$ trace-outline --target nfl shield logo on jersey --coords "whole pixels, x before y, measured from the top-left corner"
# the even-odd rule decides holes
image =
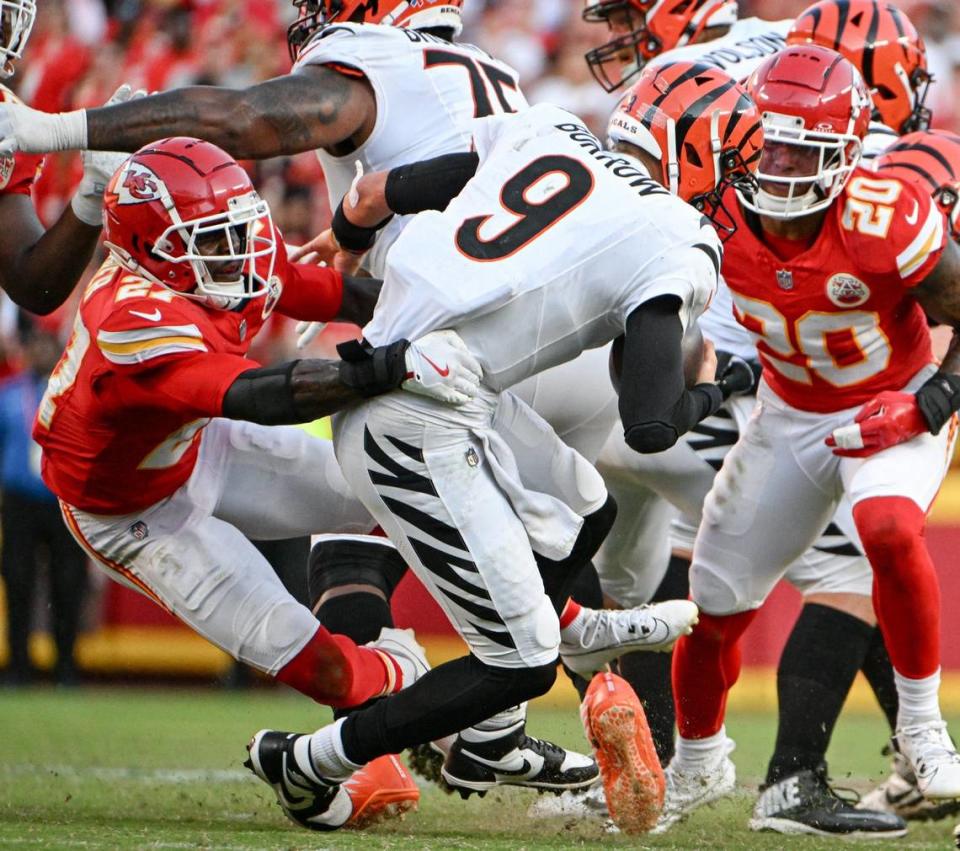
[[[838,273],[828,279],[826,286],[826,294],[830,301],[837,306],[843,308],[850,308],[862,305],[870,298],[870,289],[864,282],[850,274]]]
[[[783,290],[792,290],[794,286],[794,282],[792,272],[789,270],[781,269],[776,272],[778,286]]]

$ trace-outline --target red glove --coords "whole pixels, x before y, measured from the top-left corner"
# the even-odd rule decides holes
[[[862,407],[855,417],[854,424],[837,428],[826,439],[826,445],[834,448],[834,454],[845,457],[868,457],[887,448],[906,442],[924,433],[929,433],[929,428],[918,406],[916,396],[911,393],[883,391]]]

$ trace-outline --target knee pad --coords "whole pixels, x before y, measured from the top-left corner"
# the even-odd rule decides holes
[[[497,654],[497,661],[505,661],[512,669],[525,670],[542,665],[556,662],[559,654],[560,631],[558,618],[547,596],[541,596],[534,608],[522,614],[503,619],[516,648],[508,656]]]
[[[888,563],[907,552],[921,541],[926,521],[925,514],[913,500],[903,497],[877,497],[864,500],[853,506],[854,519],[864,547],[876,570],[877,562]]]
[[[689,571],[690,597],[700,608],[702,612],[717,615],[728,615],[759,607],[763,601],[756,602],[746,599],[746,589],[736,585],[712,568],[703,564],[695,564]]]
[[[322,537],[312,548],[309,559],[308,584],[311,609],[315,609],[321,597],[329,590],[347,585],[369,585],[379,590],[389,602],[393,592],[408,569],[406,563],[394,546],[385,538],[373,536],[341,536],[331,535]]]

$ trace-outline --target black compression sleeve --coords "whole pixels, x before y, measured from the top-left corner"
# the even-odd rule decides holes
[[[624,346],[619,407],[626,443],[636,451],[646,453],[663,451],[676,443],[677,439],[705,417],[715,412],[723,402],[721,391],[715,384],[700,384],[688,391],[685,386],[681,345],[683,330],[678,313],[680,302],[676,296],[663,296],[644,303],[628,317]]]
[[[229,419],[243,420],[265,425],[278,425],[298,423],[302,421],[298,416],[291,384],[291,377],[294,369],[299,361],[295,360],[274,366],[255,368],[241,374],[228,389],[222,402],[222,416]]]
[[[444,210],[451,200],[461,192],[466,184],[474,175],[479,165],[479,156],[475,152],[450,154],[394,168],[388,174],[384,192],[387,205],[395,213],[405,215],[430,210]]]

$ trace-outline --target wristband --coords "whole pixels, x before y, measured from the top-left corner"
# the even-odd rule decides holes
[[[410,344],[407,340],[400,340],[385,346],[372,347],[364,341],[350,340],[337,345],[337,351],[341,358],[339,369],[339,378],[344,385],[359,392],[366,397],[371,397],[397,389],[407,377],[405,354]]]
[[[339,245],[343,250],[356,254],[363,254],[371,248],[379,231],[392,219],[392,214],[371,228],[358,226],[352,223],[347,219],[343,210],[343,201],[342,199],[334,214],[331,227],[333,234]]]
[[[960,409],[960,377],[942,372],[937,372],[926,382],[919,389],[916,394],[917,404],[931,434],[937,435],[954,413]]]

